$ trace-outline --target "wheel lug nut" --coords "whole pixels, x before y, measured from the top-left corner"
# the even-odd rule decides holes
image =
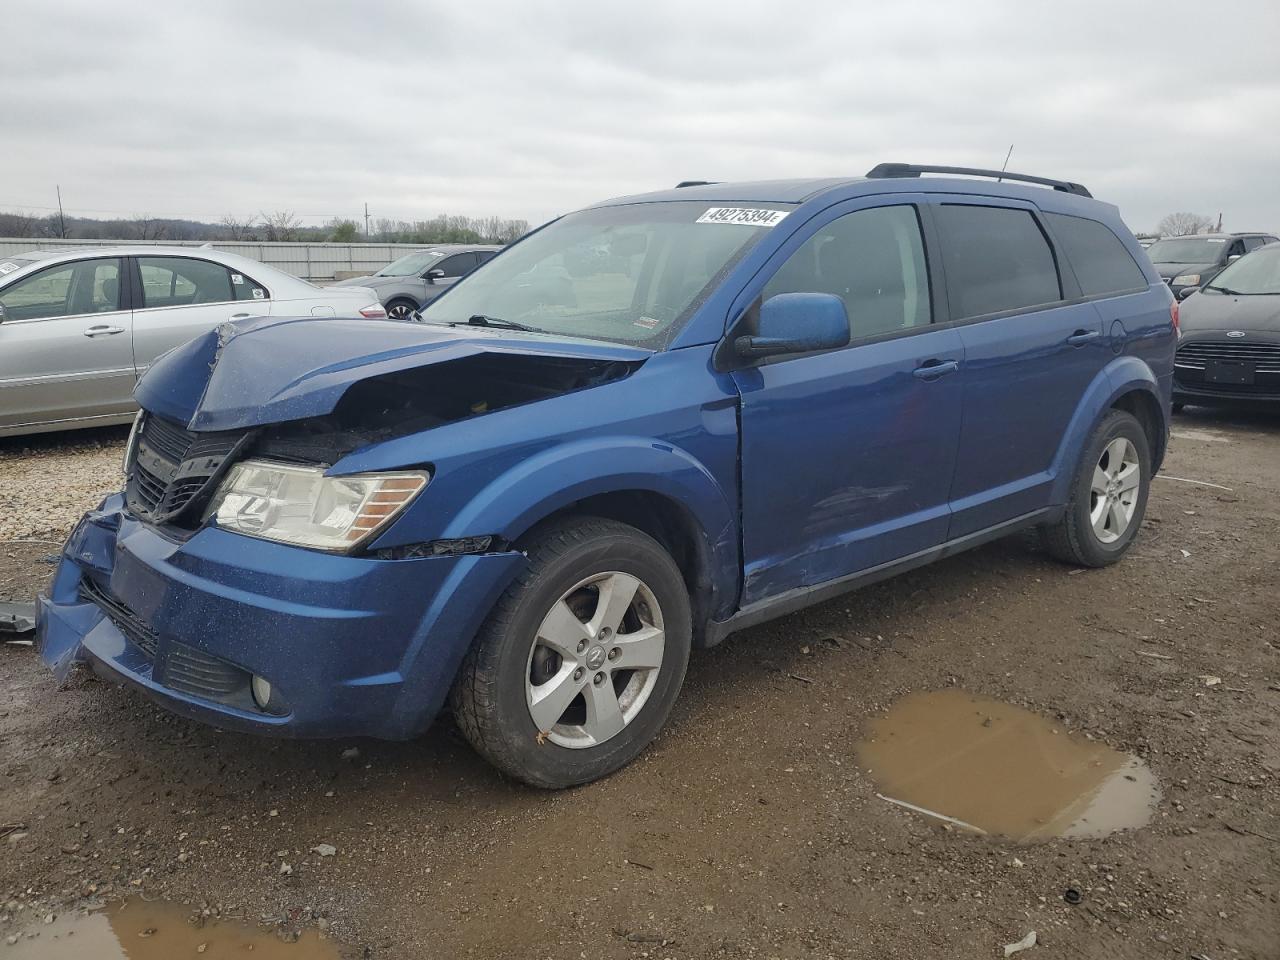
[[[614,647],[609,651],[608,656],[608,660],[615,660],[620,654],[620,648]]]
[[[577,652],[581,653],[585,649],[587,645],[587,641],[585,639],[579,641],[577,647]]]
[[[597,673],[593,679],[593,683],[598,686],[603,682],[605,678],[605,674],[601,672]]]
[[[602,641],[608,639],[612,634],[611,628],[605,627],[600,630],[599,637]]]
[[[574,671],[573,678],[575,681],[580,680],[585,673],[584,668],[579,667]]]

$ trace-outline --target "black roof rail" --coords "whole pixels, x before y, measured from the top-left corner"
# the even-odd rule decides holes
[[[679,182],[676,186],[677,189],[696,186],[709,185],[713,185],[718,183],[714,181],[698,180],[687,180]]]
[[[865,174],[868,179],[881,179],[917,177],[923,173],[931,173],[990,178],[1032,183],[1050,187],[1059,191],[1092,198],[1092,194],[1083,184],[1023,174],[979,168],[908,164],[902,163],[880,163]]]

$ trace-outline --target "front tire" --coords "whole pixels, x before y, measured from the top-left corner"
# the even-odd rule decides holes
[[[481,629],[456,678],[450,701],[457,723],[472,746],[503,773],[539,788],[565,788],[609,775],[634,759],[659,733],[682,686],[691,644],[692,625],[688,594],[678,567],[659,543],[633,527],[599,518],[577,518],[543,528],[527,547],[528,566],[502,596]]]
[[[417,304],[411,301],[403,299],[390,301],[385,307],[388,317],[399,320],[406,320],[411,318],[413,314],[419,309]]]
[[[1084,567],[1102,567],[1117,562],[1128,549],[1141,526],[1149,493],[1151,470],[1150,445],[1143,427],[1135,417],[1125,411],[1113,410],[1099,424],[1084,450],[1063,517],[1056,523],[1042,528],[1042,539],[1049,552],[1062,561]]]

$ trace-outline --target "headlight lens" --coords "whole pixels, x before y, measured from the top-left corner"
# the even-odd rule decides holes
[[[1174,277],[1172,284],[1181,286],[1198,285],[1201,278],[1198,273],[1190,273]]]
[[[224,529],[269,540],[329,551],[348,551],[375,535],[408,506],[430,479],[425,472],[374,473],[326,478],[323,469],[251,460],[235,464],[220,486],[204,516]]]

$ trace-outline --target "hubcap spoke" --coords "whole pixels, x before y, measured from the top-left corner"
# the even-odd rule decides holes
[[[597,607],[589,625],[589,632],[592,637],[598,636],[601,629],[606,628],[616,634],[622,621],[634,598],[639,587],[639,581],[634,577],[621,573],[615,573],[597,583],[599,594]]]
[[[1110,510],[1110,532],[1114,537],[1118,537],[1124,533],[1128,525],[1129,521],[1128,512],[1123,504],[1118,500],[1114,500],[1111,505]]]
[[[594,634],[573,612],[562,598],[544,618],[537,635],[543,643],[567,658],[577,657],[578,646],[581,641],[590,640]]]
[[[1101,496],[1105,495],[1108,485],[1110,479],[1099,463],[1094,469],[1091,488],[1093,492]]]
[[[665,633],[661,628],[647,626],[633,633],[617,635],[613,638],[613,643],[620,651],[617,657],[610,663],[613,670],[634,669],[656,669],[661,666],[665,644]]]
[[[1116,478],[1119,483],[1119,488],[1122,492],[1134,489],[1138,487],[1140,482],[1140,468],[1138,464],[1131,462],[1123,467],[1118,473]]]
[[[611,682],[607,681],[598,684],[588,683],[585,689],[586,713],[585,732],[597,743],[601,743],[620,732],[626,724],[617,695]]]
[[[1106,449],[1107,473],[1109,477],[1113,479],[1118,476],[1123,465],[1128,446],[1128,440],[1122,437],[1117,437],[1109,443]]]
[[[529,707],[531,715],[539,731],[549,731],[556,725],[583,686],[583,681],[574,679],[575,664],[566,662],[557,673],[548,682],[532,688]]]
[[[1106,524],[1109,511],[1109,500],[1102,496],[1093,508],[1090,515],[1090,521],[1095,534],[1101,540],[1105,541],[1107,537]]]

